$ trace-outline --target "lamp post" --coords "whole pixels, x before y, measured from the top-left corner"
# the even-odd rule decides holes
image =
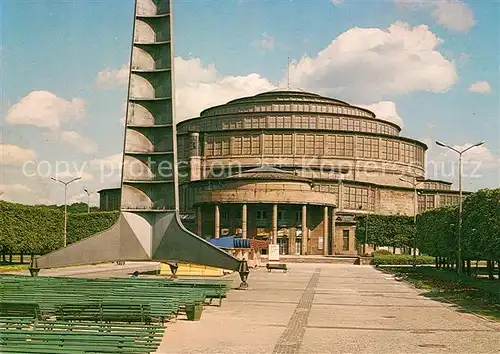
[[[413,214],[414,218],[413,222],[414,224],[413,239],[413,268],[417,267],[416,266],[416,227],[417,205],[417,185],[421,182],[417,182],[417,180],[415,176],[414,176],[412,181],[406,179],[401,177],[400,178],[401,181],[408,183],[412,185],[414,190],[413,199]]]
[[[71,183],[80,179],[81,179],[81,177],[77,177],[67,182],[51,177],[51,179],[57,182],[61,183],[65,186],[64,199],[64,240],[63,247],[66,247],[67,243],[67,186]]]
[[[482,141],[472,145],[467,148],[460,150],[456,149],[449,145],[436,140],[436,145],[447,148],[455,152],[459,155],[459,201],[458,224],[458,235],[457,242],[458,246],[457,259],[457,273],[461,275],[462,269],[461,249],[462,215],[462,155],[467,151],[475,147],[481,146],[485,143]]]
[[[84,190],[86,193],[88,197],[87,200],[88,210],[88,214],[90,214],[90,196],[92,193],[92,192],[85,188],[84,189]]]

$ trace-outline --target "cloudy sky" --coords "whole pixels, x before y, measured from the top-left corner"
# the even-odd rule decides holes
[[[422,140],[428,144],[428,177],[457,181],[457,156],[435,146],[436,139],[460,148],[482,140],[487,143],[465,155],[464,188],[470,190],[500,186],[500,103],[499,99],[500,35],[500,3],[496,1],[429,0],[425,1],[391,0],[283,0],[275,1],[253,0],[197,1],[177,0],[174,5],[175,72],[178,120],[196,116],[201,109],[239,97],[286,86],[287,61],[290,57],[290,87],[331,96],[372,109],[379,117],[403,124],[403,135]],[[63,186],[50,180],[53,175],[66,180],[78,175],[84,178],[68,187],[70,201],[87,201],[83,188],[93,191],[118,185],[117,171],[124,134],[123,120],[132,25],[133,0],[2,0],[0,4],[1,121],[0,162],[1,166],[0,198],[25,203],[63,203]],[[97,203],[97,193],[92,193],[92,202]]]

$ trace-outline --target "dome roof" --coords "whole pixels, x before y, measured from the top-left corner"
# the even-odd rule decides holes
[[[322,96],[321,95],[309,92],[296,90],[285,90],[279,89],[260,93],[255,95],[236,99],[228,102],[227,104],[240,103],[256,101],[275,101],[286,100],[299,99],[306,100],[308,99],[326,101],[339,105],[350,106],[350,104],[346,102],[340,100]]]
[[[321,103],[329,105],[348,107],[366,112],[371,118],[375,118],[375,114],[369,110],[359,107],[354,106],[344,101],[319,95],[314,93],[296,90],[290,90],[276,89],[278,90],[269,91],[250,96],[234,99],[224,104],[208,108],[204,110],[200,113],[200,117],[211,115],[219,108],[224,107],[226,108],[231,107],[239,107],[243,106],[274,103],[274,104],[297,103]]]
[[[298,176],[293,173],[289,172],[270,166],[262,166],[255,168],[242,172],[227,178],[229,179],[268,180],[292,181],[310,183],[308,184],[313,184],[312,180],[307,178]]]

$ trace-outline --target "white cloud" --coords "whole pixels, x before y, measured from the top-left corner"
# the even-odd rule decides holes
[[[290,66],[290,78],[293,85],[302,89],[320,92],[335,97],[339,97],[345,100],[372,102],[381,100],[385,95],[403,94],[419,91],[445,92],[458,80],[454,62],[446,59],[436,48],[443,42],[424,25],[411,28],[407,23],[396,22],[386,30],[375,28],[353,28],[341,34],[314,57],[304,57]]]
[[[0,199],[11,202],[16,202],[20,198],[24,198],[30,195],[33,191],[28,186],[20,184],[0,184]]]
[[[265,33],[262,33],[260,39],[256,41],[253,43],[254,47],[267,51],[271,51],[274,49],[275,45],[275,40],[274,36],[269,35]]]
[[[396,124],[403,128],[404,124],[402,119],[399,115],[396,108],[396,104],[391,101],[380,101],[380,102],[368,105],[357,105],[360,107],[368,109],[376,114],[377,118],[385,120]]]
[[[16,145],[6,144],[0,144],[0,165],[6,165],[21,166],[26,162],[35,160],[37,156],[35,152],[29,149],[25,149]]]
[[[65,144],[72,147],[78,151],[88,154],[94,153],[98,151],[98,146],[95,142],[88,138],[83,136],[75,131],[62,131],[59,135],[60,141]]]
[[[102,168],[104,168],[115,171],[121,171],[121,167],[123,156],[122,152],[117,154],[111,155],[110,155],[103,158],[95,159],[90,162],[90,167],[94,170],[98,170]]]
[[[3,200],[14,203],[20,203],[28,205],[38,205],[42,204],[51,205],[55,204],[53,200],[44,197],[40,197],[39,194],[40,191],[34,190],[28,186],[21,184],[17,183],[15,184],[0,184],[0,200]]]
[[[48,91],[33,91],[23,98],[17,103],[10,107],[7,114],[7,120],[10,124],[19,125],[32,125],[43,128],[55,130],[59,129],[62,123],[74,119],[78,120],[84,118],[85,114],[85,101],[80,98],[74,98],[70,100],[63,99]]]
[[[244,96],[252,95],[277,88],[270,81],[255,73],[248,74],[243,76],[219,75],[214,64],[203,65],[200,58],[186,58],[177,57],[174,59],[175,73],[176,113],[178,121],[198,116],[203,109],[216,105],[223,104],[230,100]],[[124,119],[121,119],[121,124],[124,125]]]
[[[87,181],[88,182],[94,180],[94,176],[90,173],[82,171],[71,171],[67,170],[65,171],[57,172],[54,177],[61,180],[61,181],[66,182],[74,178],[76,178],[80,177],[81,178],[73,183],[78,183]]]
[[[469,5],[462,1],[456,0],[422,0],[418,1],[412,0],[394,0],[396,4],[414,9],[424,9],[430,11],[433,17],[438,24],[448,29],[459,32],[466,32],[476,25],[476,21],[473,12]]]
[[[104,188],[103,185],[104,184],[109,187],[114,187],[121,182],[122,162],[123,156],[121,152],[117,154],[111,155],[103,158],[95,159],[90,162],[90,171],[97,177],[96,180],[98,180],[100,184],[100,188]]]
[[[473,148],[463,154],[463,163],[462,167],[463,173],[463,189],[471,191],[484,187],[497,188],[500,181],[500,157],[490,150],[486,144],[481,146]],[[426,168],[428,178],[446,180],[454,183],[453,189],[458,189],[459,164],[458,161],[458,154],[447,148],[436,145],[435,140],[428,137],[419,139],[428,145]],[[450,145],[454,148],[460,151],[472,145],[472,143],[468,143],[461,145]]]
[[[331,0],[332,4],[334,4],[336,6],[340,5],[345,1],[343,0]]]
[[[94,83],[99,87],[103,89],[111,89],[122,86],[127,85],[129,78],[129,63],[122,65],[122,67],[118,69],[107,68],[98,73]]]
[[[484,94],[488,94],[491,93],[491,87],[489,83],[485,81],[477,81],[469,86],[468,90],[471,92]]]
[[[215,65],[211,64],[204,67],[199,58],[192,58],[188,59],[180,58],[175,58],[176,110],[177,119],[178,121],[197,116],[204,109],[216,105],[223,104],[230,100],[244,96],[253,95],[264,91],[268,91],[277,88],[270,81],[255,73],[242,76],[223,76],[217,75]]]

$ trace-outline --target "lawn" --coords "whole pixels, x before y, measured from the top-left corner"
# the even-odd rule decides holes
[[[478,314],[500,322],[500,282],[498,279],[492,280],[463,275],[459,277],[454,271],[445,269],[438,269],[430,267],[405,268],[395,267],[389,267],[387,268],[377,268],[381,271],[401,277],[418,288],[426,291],[423,296],[439,301],[450,303],[458,306],[460,311]]]

